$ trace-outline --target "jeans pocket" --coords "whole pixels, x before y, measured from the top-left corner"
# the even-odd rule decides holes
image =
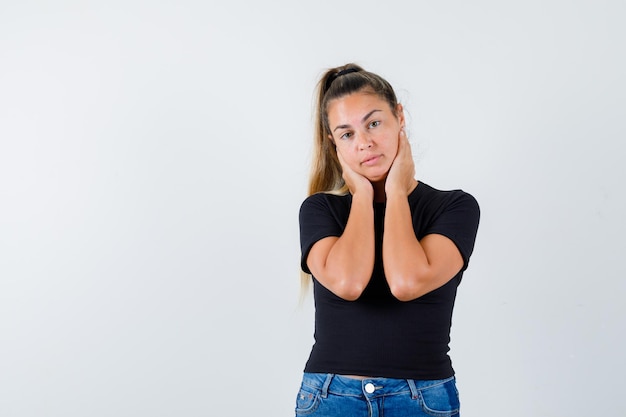
[[[297,416],[309,415],[315,412],[318,406],[319,406],[321,391],[318,389],[304,385],[302,385],[298,393],[296,401],[296,407],[295,411]]]
[[[446,417],[458,415],[460,407],[460,402],[455,380],[452,378],[442,383],[426,388],[420,389],[420,396],[422,409],[426,414],[437,417]]]

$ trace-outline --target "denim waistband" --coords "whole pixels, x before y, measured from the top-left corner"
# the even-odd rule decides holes
[[[439,385],[455,379],[454,376],[445,379],[433,380],[396,379],[388,378],[373,378],[357,379],[335,374],[315,373],[304,373],[303,380],[303,384],[315,389],[320,389],[323,399],[330,393],[335,395],[354,396],[360,397],[365,396],[372,398],[373,397],[405,393],[410,392],[412,398],[417,398],[419,391]]]

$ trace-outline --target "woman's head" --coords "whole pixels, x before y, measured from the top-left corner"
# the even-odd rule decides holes
[[[316,127],[312,171],[309,186],[309,194],[324,191],[332,191],[347,192],[342,176],[342,170],[337,156],[338,146],[341,153],[345,148],[345,142],[340,138],[350,135],[358,139],[369,140],[364,138],[369,121],[364,119],[360,131],[356,121],[349,124],[350,116],[358,115],[361,109],[368,109],[368,104],[374,110],[379,110],[377,117],[384,113],[388,118],[394,118],[398,126],[403,125],[404,121],[401,107],[398,103],[394,90],[388,82],[378,75],[366,71],[354,64],[349,64],[328,70],[322,77],[318,85],[316,117]],[[362,116],[367,116],[370,111],[366,111]],[[386,122],[385,127],[390,128],[390,124]],[[349,130],[338,128],[348,126]],[[388,157],[396,157],[395,152]],[[397,150],[397,135],[395,144]],[[351,105],[357,102],[357,106]]]

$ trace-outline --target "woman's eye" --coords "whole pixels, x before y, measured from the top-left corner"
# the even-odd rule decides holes
[[[378,126],[379,124],[380,126],[380,121],[373,121],[369,123],[369,128],[373,128]]]
[[[352,133],[351,132],[347,132],[345,133],[339,137],[341,138],[339,139],[349,139],[352,135]]]

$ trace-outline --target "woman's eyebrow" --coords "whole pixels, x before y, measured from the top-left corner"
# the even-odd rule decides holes
[[[368,113],[362,118],[362,122],[365,122],[373,113],[378,112],[383,110],[375,109]]]
[[[370,116],[376,112],[382,111],[379,109],[374,109],[366,114],[362,119],[362,122],[365,122]],[[348,128],[351,126],[349,125],[339,125],[333,129],[333,132],[337,130],[338,129]]]

